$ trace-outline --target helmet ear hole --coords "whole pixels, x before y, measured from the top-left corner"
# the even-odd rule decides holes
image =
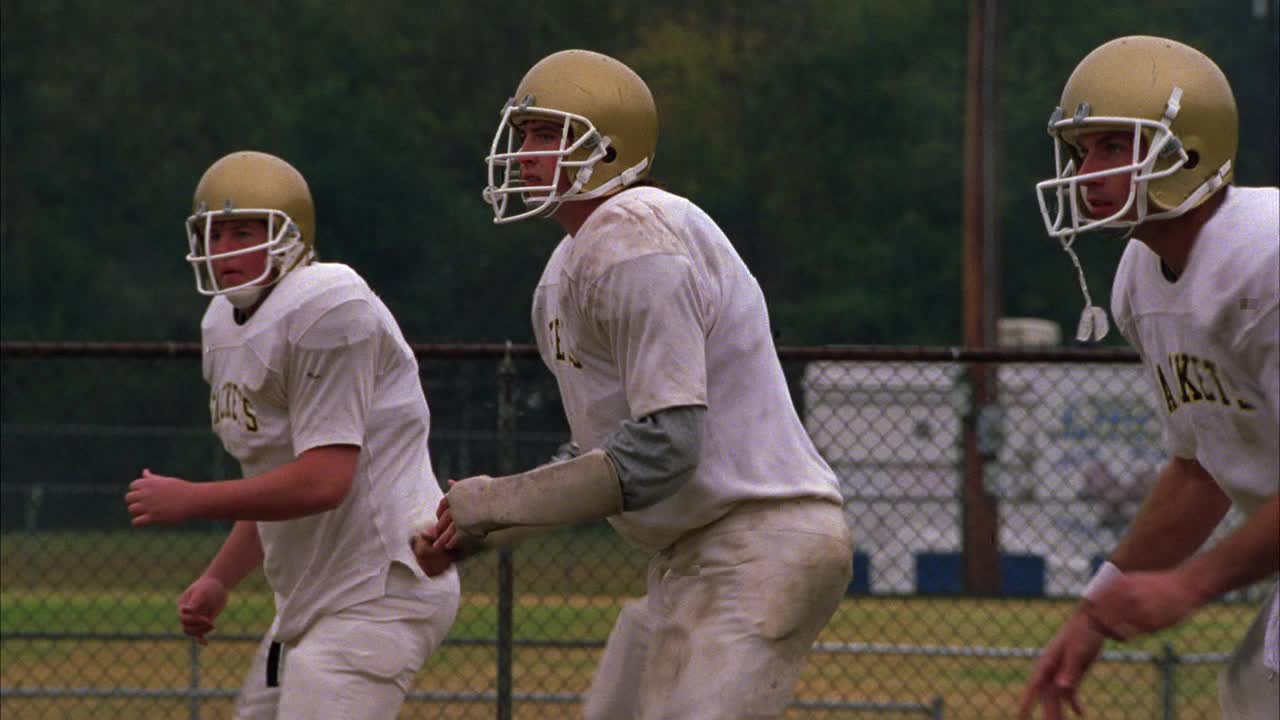
[[[1198,166],[1200,159],[1200,155],[1198,151],[1190,150],[1187,153],[1188,158],[1183,167],[1185,169],[1193,169]]]
[[[605,154],[602,160],[605,163],[610,163],[614,162],[617,157],[617,151],[611,146],[606,149]]]

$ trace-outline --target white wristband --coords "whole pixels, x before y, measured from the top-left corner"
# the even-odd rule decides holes
[[[1105,561],[1100,567],[1093,577],[1087,584],[1083,590],[1082,595],[1085,599],[1091,599],[1108,586],[1123,576],[1123,572],[1119,568],[1109,561]]]

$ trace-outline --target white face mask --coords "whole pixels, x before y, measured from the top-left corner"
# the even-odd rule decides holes
[[[1080,103],[1071,118],[1065,118],[1061,107],[1056,108],[1049,121],[1048,131],[1054,141],[1055,177],[1036,184],[1037,197],[1047,232],[1060,243],[1074,265],[1085,303],[1077,328],[1076,339],[1081,342],[1100,341],[1109,333],[1109,324],[1106,311],[1093,304],[1082,267],[1072,246],[1079,233],[1102,228],[1133,228],[1145,221],[1180,215],[1193,205],[1191,199],[1178,208],[1162,213],[1148,214],[1148,183],[1172,175],[1188,162],[1189,157],[1182,144],[1169,129],[1180,108],[1181,89],[1175,87],[1169,98],[1164,116],[1158,121],[1127,117],[1092,116],[1088,103]],[[1086,132],[1092,128],[1102,131],[1131,130],[1132,155],[1128,164],[1082,175],[1077,172],[1076,162],[1062,137],[1063,131]],[[1093,219],[1082,191],[1083,183],[1119,174],[1130,174],[1128,197],[1116,211],[1105,217]],[[1155,166],[1161,158],[1175,155],[1174,160],[1164,169],[1156,170]],[[1146,154],[1142,150],[1145,130],[1149,137]]]
[[[186,259],[192,266],[195,275],[197,291],[204,296],[224,295],[237,308],[244,309],[253,305],[266,287],[278,281],[285,272],[296,265],[307,250],[298,227],[286,213],[272,209],[236,209],[211,211],[202,210],[190,216],[186,221],[189,249]],[[227,252],[211,254],[207,252],[210,234],[214,221],[234,218],[266,220],[267,226],[267,238],[263,243]],[[222,286],[213,268],[214,261],[265,250],[268,254],[262,274],[231,286]]]
[[[609,155],[610,139],[602,135],[589,119],[583,116],[533,105],[534,98],[528,96],[518,105],[512,97],[505,106],[486,161],[488,169],[488,182],[482,193],[485,202],[493,208],[496,224],[502,224],[528,218],[549,216],[564,202],[602,197],[633,182],[642,175],[649,162],[647,158],[625,170],[616,177],[587,192],[581,191],[592,176],[595,165]],[[516,126],[526,117],[549,121],[560,126],[560,145],[554,150],[520,152],[522,141],[521,130]],[[557,159],[555,172],[540,185],[528,186],[521,176],[520,160],[536,157],[553,157]],[[512,195],[519,196],[527,209],[522,213],[508,214],[508,202]],[[572,185],[560,193],[559,188],[561,179],[567,176],[573,177]],[[591,149],[584,159],[572,161],[571,156],[585,148]],[[581,129],[580,137],[574,137],[574,127]]]
[[[1181,169],[1189,159],[1181,144],[1164,124],[1140,119],[1098,117],[1081,121],[1061,120],[1051,124],[1050,131],[1054,138],[1054,152],[1057,176],[1037,183],[1036,190],[1045,227],[1051,237],[1062,238],[1097,229],[1133,227],[1147,220],[1168,217],[1168,213],[1148,214],[1148,182],[1169,176]],[[1132,129],[1132,155],[1129,164],[1085,174],[1078,174],[1075,160],[1060,136],[1061,131],[1068,129],[1079,131],[1090,126],[1103,130]],[[1124,174],[1130,175],[1128,199],[1113,213],[1103,218],[1094,218],[1085,204],[1082,189],[1085,184],[1093,180]],[[1153,168],[1162,155],[1178,155],[1172,164],[1158,171]],[[1143,128],[1151,130],[1151,140],[1146,155],[1142,154]],[[1131,218],[1125,219],[1132,209],[1134,213]]]

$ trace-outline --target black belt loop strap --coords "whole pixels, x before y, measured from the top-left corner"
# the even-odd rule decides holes
[[[274,641],[270,643],[266,667],[266,683],[267,687],[279,687],[279,669],[282,647],[280,642]]]

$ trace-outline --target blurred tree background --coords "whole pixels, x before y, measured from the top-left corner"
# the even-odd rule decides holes
[[[486,154],[502,105],[529,66],[555,49],[582,47],[609,53],[633,66],[653,88],[663,123],[655,174],[667,187],[696,201],[717,218],[763,283],[780,344],[960,344],[962,204],[968,2],[961,0],[640,1],[507,3],[292,0],[252,3],[56,0],[3,0],[0,124],[3,139],[0,238],[3,313],[0,336],[7,340],[196,340],[204,300],[194,292],[182,227],[196,180],[212,161],[234,149],[260,149],[287,157],[309,179],[318,208],[318,244],[322,257],[355,265],[386,300],[412,342],[530,341],[529,297],[559,227],[547,221],[497,228],[480,198]],[[1003,314],[1047,317],[1073,329],[1081,303],[1069,262],[1043,232],[1032,184],[1052,173],[1051,144],[1043,129],[1067,75],[1085,52],[1115,35],[1163,34],[1198,46],[1218,62],[1232,81],[1243,119],[1237,181],[1245,186],[1277,184],[1277,13],[1275,0],[1083,0],[1070,3],[1004,2],[999,39],[999,181]],[[1095,295],[1105,298],[1122,242],[1092,236],[1079,244]]]

